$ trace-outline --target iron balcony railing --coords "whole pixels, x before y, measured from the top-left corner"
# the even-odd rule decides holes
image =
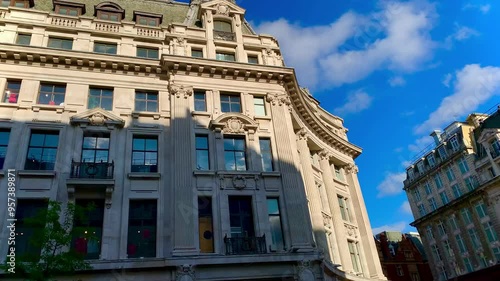
[[[235,38],[235,33],[231,32],[222,31],[214,30],[213,32],[215,41],[216,40],[231,41],[236,41]]]
[[[224,237],[224,241],[226,249],[226,255],[242,255],[259,254],[263,254],[267,253],[266,246],[265,234],[261,237],[240,237],[228,238],[227,235]]]
[[[107,162],[90,163],[84,162],[76,162],[72,161],[71,171],[70,178],[80,178],[103,179],[112,179],[114,172],[114,162],[109,163]]]

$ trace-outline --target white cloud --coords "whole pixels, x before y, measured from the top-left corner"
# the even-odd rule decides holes
[[[483,67],[477,64],[471,64],[466,66],[456,73],[456,80],[454,84],[454,93],[444,98],[438,108],[428,116],[428,119],[415,128],[415,133],[418,134],[430,133],[433,129],[439,129],[458,118],[476,110],[479,106],[494,96],[500,94],[500,67],[487,66]]]
[[[450,82],[452,81],[453,77],[454,76],[450,73],[449,73],[445,75],[442,81],[442,83],[445,87],[449,88],[450,86]]]
[[[362,111],[370,107],[373,100],[373,98],[365,92],[361,90],[359,90],[347,96],[345,104],[340,107],[338,107],[333,110],[335,114],[339,115],[343,115],[351,113],[357,113]]]
[[[433,138],[429,136],[424,136],[419,138],[412,144],[408,145],[408,148],[410,151],[415,153],[420,152],[425,149],[429,147],[428,146],[434,142]]]
[[[416,0],[407,2],[381,1],[380,9],[367,15],[362,15],[352,12],[348,12],[329,25],[309,27],[303,27],[282,19],[272,22],[264,22],[256,28],[257,32],[274,34],[278,39],[282,48],[285,59],[289,64],[297,69],[299,79],[307,86],[313,88],[321,81],[323,87],[336,86],[361,80],[378,70],[390,70],[409,73],[420,69],[424,63],[432,57],[432,52],[437,45],[431,38],[429,34],[433,28],[436,15],[434,6],[423,0]]]
[[[393,87],[404,86],[406,84],[406,80],[402,77],[400,76],[396,76],[389,79],[388,82],[392,88]]]
[[[472,9],[478,10],[479,11],[483,13],[483,14],[487,14],[490,10],[491,9],[491,5],[489,4],[480,5],[476,5],[469,3],[463,7],[463,10]]]
[[[454,40],[455,41],[463,41],[475,36],[479,36],[480,34],[479,32],[471,28],[464,26],[462,26],[457,23],[455,23],[455,31],[445,39],[445,43],[447,48],[450,48]]]
[[[380,198],[382,197],[396,195],[402,192],[403,185],[403,181],[404,181],[406,177],[406,173],[388,173],[383,181],[377,187],[378,192],[377,197]]]
[[[400,206],[399,211],[402,213],[412,215],[412,211],[410,205],[408,201],[406,201]]]
[[[398,231],[403,232],[404,230],[408,225],[408,223],[404,221],[400,221],[389,225],[385,225],[373,228],[372,229],[373,234],[375,235],[380,233],[384,231]]]

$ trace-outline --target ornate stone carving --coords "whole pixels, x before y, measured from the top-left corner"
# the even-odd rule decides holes
[[[349,163],[349,164],[345,166],[345,169],[346,173],[350,174],[355,173],[357,174],[359,171],[358,166],[352,163]]]
[[[106,119],[102,113],[96,112],[96,113],[92,115],[89,119],[89,121],[90,125],[95,126],[101,126],[105,124]]]
[[[171,94],[176,96],[176,98],[178,98],[182,97],[186,99],[192,95],[193,94],[193,90],[192,87],[185,86],[181,85],[179,86],[175,85],[171,85],[169,88]]]
[[[266,100],[272,104],[270,105],[276,106],[276,105],[280,106],[285,105],[290,107],[291,106],[291,102],[290,99],[287,94],[269,93],[266,96]]]
[[[106,188],[105,205],[108,210],[110,208],[112,204],[112,195],[114,188],[112,187],[108,187]]]
[[[240,190],[245,188],[247,186],[247,182],[245,177],[241,175],[237,175],[232,178],[233,185],[236,189]]]
[[[325,150],[323,150],[318,153],[318,154],[321,160],[326,160],[330,161],[329,160],[332,156],[332,154]]]
[[[296,266],[297,272],[297,278],[295,278],[299,281],[313,281],[315,280],[315,276],[312,270],[312,262],[310,261],[299,261],[297,267]]]
[[[216,14],[222,15],[225,16],[229,16],[230,9],[228,5],[220,3],[216,5]]]
[[[244,127],[244,125],[241,120],[240,121],[237,117],[233,117],[229,119],[228,119],[222,131],[225,133],[243,133],[245,132]]]
[[[346,235],[350,237],[357,238],[358,236],[357,231],[357,227],[354,226],[349,224],[344,224],[346,232]]]
[[[177,37],[179,38],[174,38],[171,42],[171,46],[172,52],[174,55],[178,55],[182,56],[186,55],[187,51],[187,44],[186,39],[182,37]]]
[[[193,265],[185,264],[181,266],[178,266],[176,276],[176,281],[193,281],[197,278],[195,278],[195,273]]]
[[[331,215],[328,214],[324,212],[322,212],[323,218],[323,222],[325,227],[329,229],[332,228],[332,219]]]
[[[308,137],[309,139],[309,134],[307,130],[304,128],[303,128],[297,132],[296,135],[298,140],[303,140],[307,141]]]
[[[253,142],[254,136],[259,126],[257,122],[245,115],[238,113],[228,113],[221,116],[214,120],[210,124],[210,128],[215,131],[217,137],[217,132],[221,132],[221,138],[223,133],[238,134],[243,134],[248,133],[248,139]]]

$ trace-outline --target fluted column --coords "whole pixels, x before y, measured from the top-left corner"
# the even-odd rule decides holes
[[[366,208],[357,176],[358,168],[355,164],[349,164],[346,168],[348,185],[349,183],[350,194],[352,198],[352,202],[354,209],[354,215],[356,216],[356,220],[360,236],[360,242],[363,253],[362,261],[363,268],[369,271],[364,270],[365,275],[376,278],[385,279],[374,240]]]
[[[340,212],[340,207],[338,202],[336,188],[334,184],[334,180],[329,161],[331,155],[323,152],[320,155],[320,167],[322,170],[322,174],[328,200],[330,207],[333,225],[333,231],[334,239],[332,239],[335,245],[334,251],[333,253],[334,263],[341,263],[341,269],[347,272],[351,272],[353,268],[347,243],[347,239],[345,232],[344,224]]]
[[[303,129],[297,133],[297,143],[300,161],[302,168],[302,176],[304,181],[310,212],[315,240],[319,249],[328,249],[328,244],[324,227],[320,195],[314,179],[314,173],[311,165],[310,156],[310,151],[307,142],[308,138],[306,130]]]
[[[303,182],[299,170],[299,160],[291,116],[289,111],[290,101],[285,92],[281,94],[268,94],[266,99],[271,105],[271,111],[276,142],[279,167],[283,189],[283,193],[287,216],[287,222],[289,231],[288,236],[290,240],[289,244],[292,251],[311,251],[313,241],[310,220],[306,203],[306,197]]]
[[[195,197],[193,185],[193,178],[192,174],[193,170],[191,159],[192,150],[191,146],[192,142],[192,125],[190,111],[190,101],[189,97],[193,94],[192,88],[184,86],[176,85],[170,83],[169,88],[172,97],[171,101],[172,123],[171,137],[173,161],[171,163],[172,186],[164,188],[171,188],[173,192],[171,203],[174,209],[173,226],[173,255],[187,255],[196,253],[196,231],[195,227],[196,215],[194,211],[196,208],[194,200]]]

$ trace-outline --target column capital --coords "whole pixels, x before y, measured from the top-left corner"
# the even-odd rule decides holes
[[[278,94],[280,93],[267,93],[266,97],[266,101],[270,102],[272,106],[281,106],[285,105],[289,107],[291,106],[291,102],[290,99],[286,93]]]
[[[345,171],[349,174],[355,173],[356,175],[359,171],[359,170],[358,166],[353,163],[350,163],[345,166]]]
[[[325,160],[329,161],[332,156],[333,158],[333,155],[328,151],[324,149],[322,150],[321,150],[318,154],[320,158],[320,160]]]
[[[309,137],[309,135],[308,131],[304,128],[303,128],[296,133],[297,140],[302,140],[307,141]]]
[[[185,99],[193,95],[193,88],[190,86],[177,85],[172,83],[170,83],[169,88],[170,93],[178,98],[182,97]]]

